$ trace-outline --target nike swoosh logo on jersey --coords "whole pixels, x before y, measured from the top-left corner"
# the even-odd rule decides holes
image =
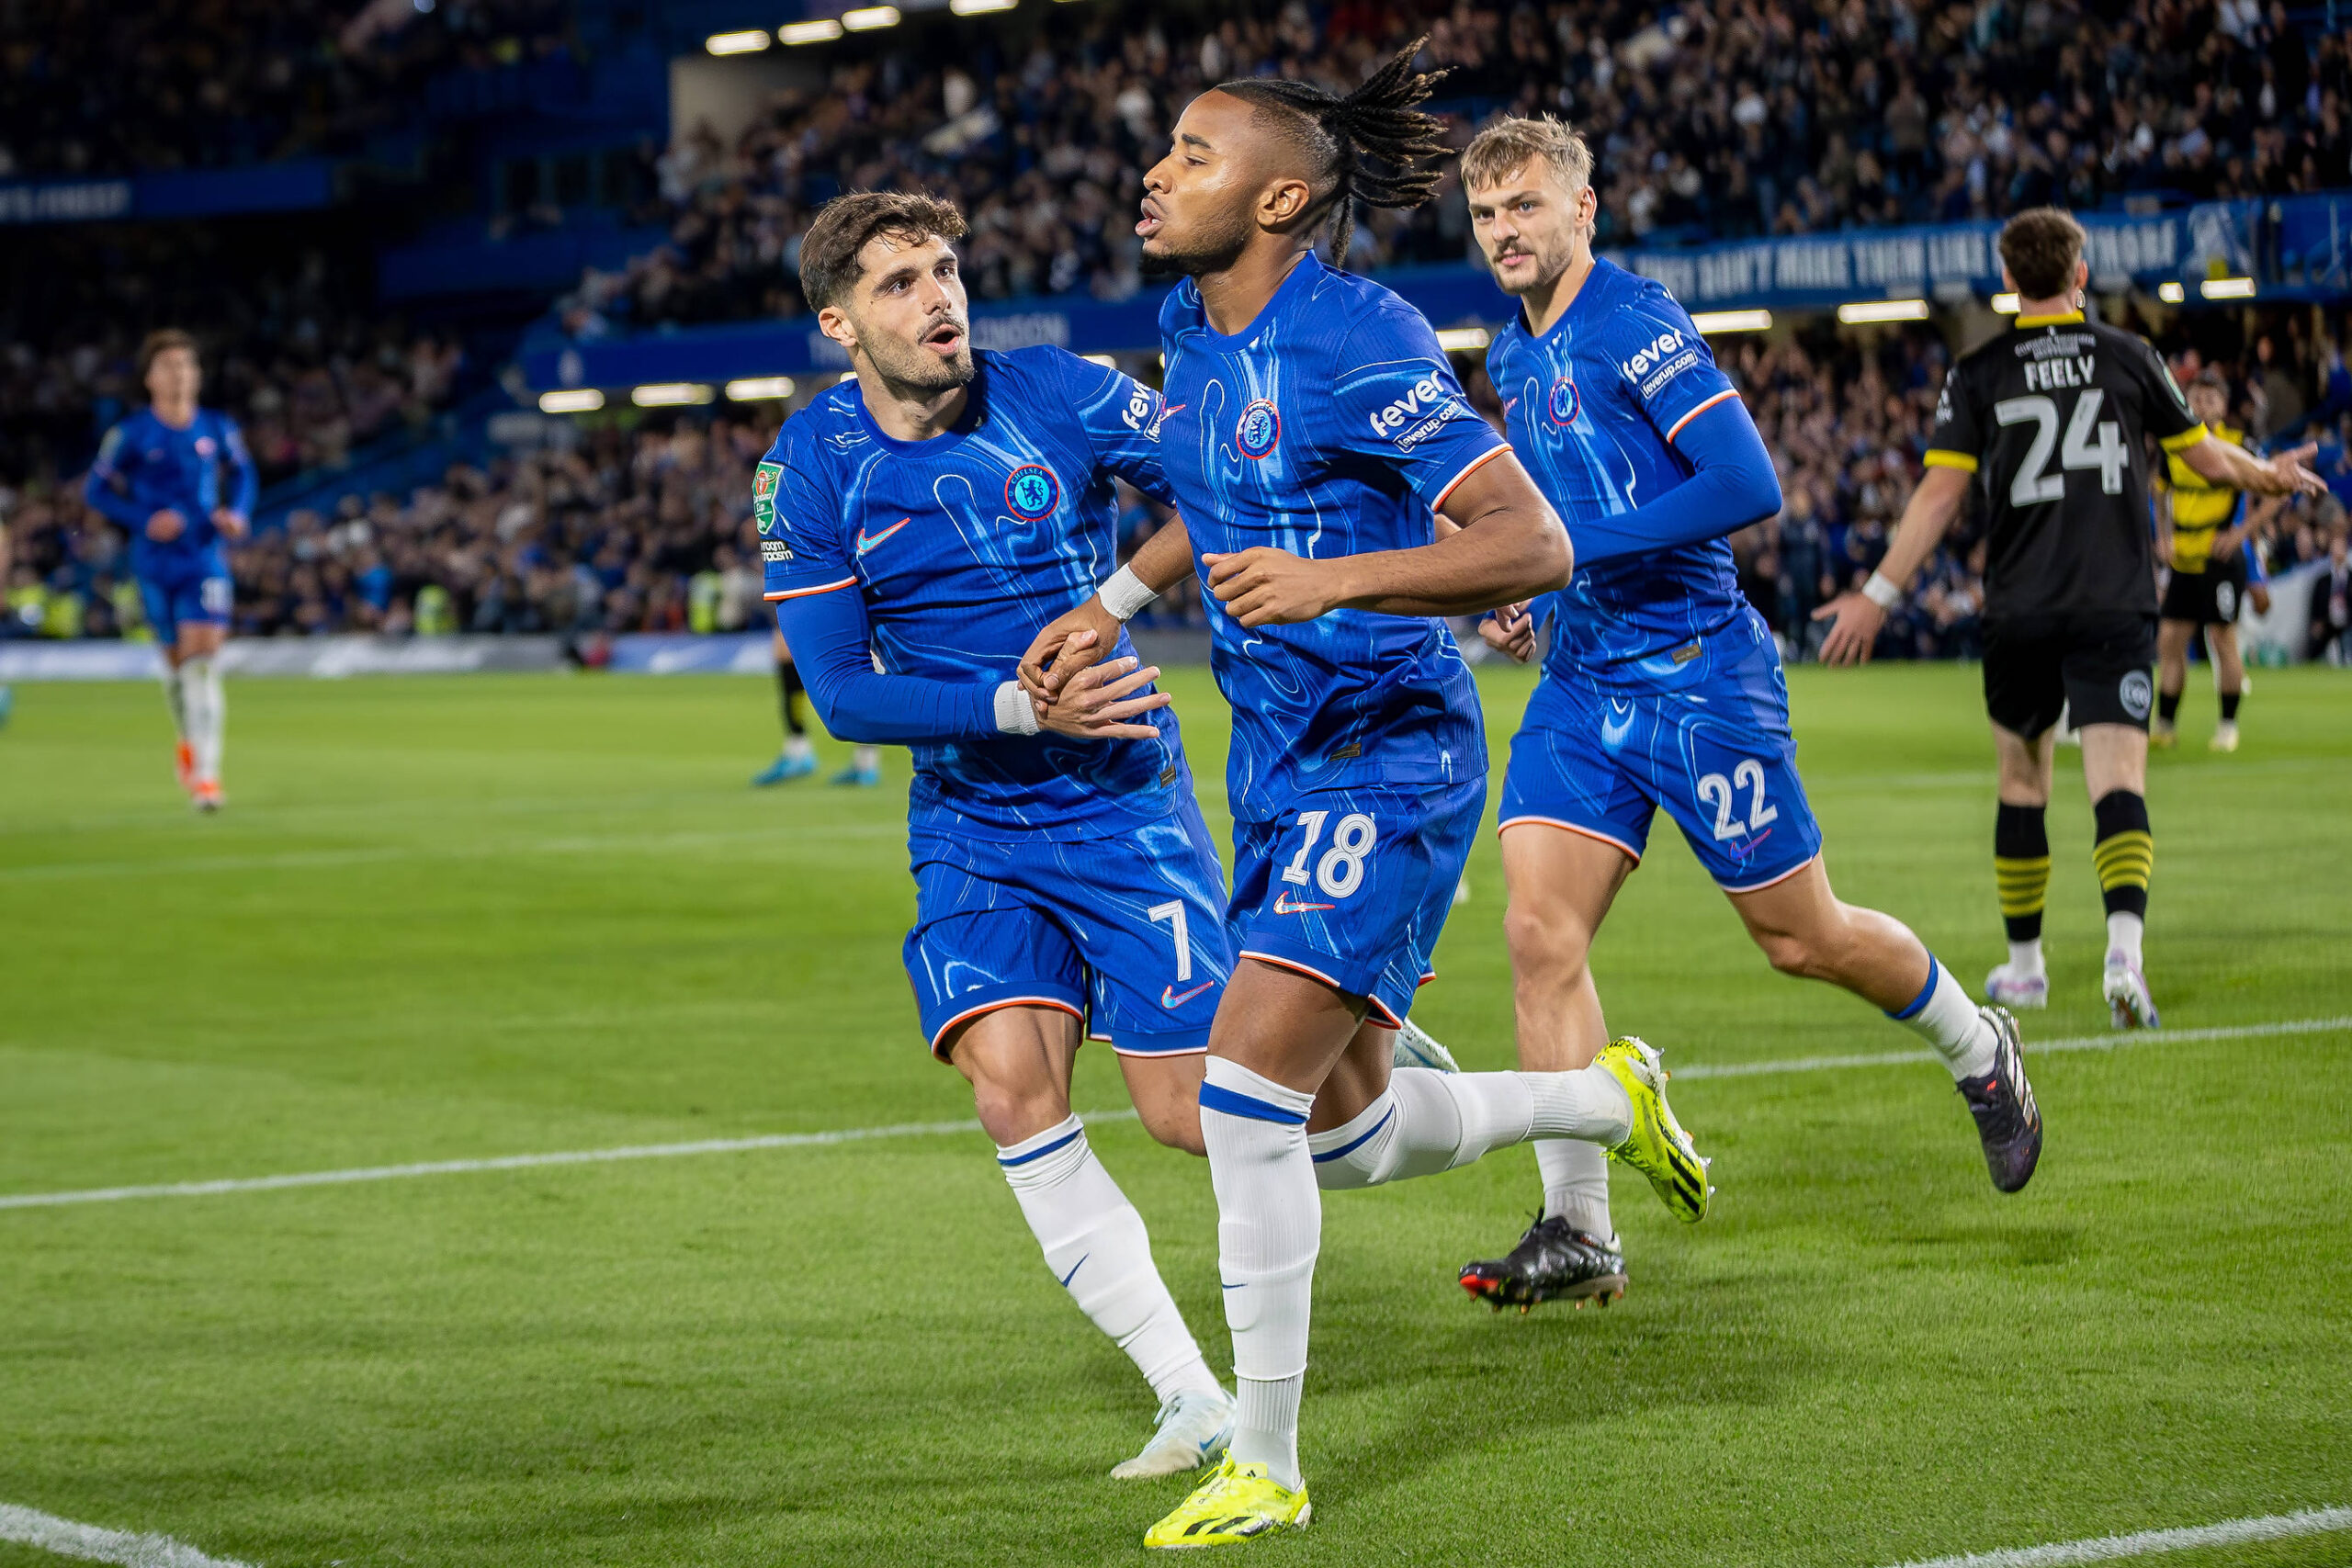
[[[1164,1009],[1173,1009],[1200,995],[1216,984],[1215,980],[1200,984],[1180,994],[1174,992],[1173,985],[1164,987],[1160,1001]]]
[[[1521,399],[1515,396],[1503,402],[1503,412],[1507,417],[1510,412]]]
[[[1278,915],[1283,915],[1332,909],[1335,906],[1329,903],[1302,903],[1292,900],[1286,889],[1279,894],[1272,907],[1272,911]]]
[[[862,556],[881,544],[911,522],[911,515],[902,518],[896,524],[877,534],[870,536],[861,528],[855,541],[856,554]]]

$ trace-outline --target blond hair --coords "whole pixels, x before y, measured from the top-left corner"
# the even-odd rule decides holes
[[[1540,159],[1571,193],[1589,185],[1594,162],[1589,146],[1570,126],[1547,114],[1535,118],[1507,117],[1493,122],[1476,134],[1461,156],[1461,175],[1464,189],[1495,185],[1514,172]]]

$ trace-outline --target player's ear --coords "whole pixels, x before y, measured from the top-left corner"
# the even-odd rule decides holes
[[[2078,294],[2086,291],[2090,277],[2090,271],[2086,257],[2078,257],[2075,269],[2074,288]]]
[[[1271,231],[1282,231],[1295,222],[1306,210],[1313,195],[1309,182],[1295,178],[1280,178],[1270,183],[1261,193],[1257,210],[1257,220],[1261,228]]]
[[[819,311],[818,321],[823,333],[854,355],[858,344],[857,333],[847,313],[839,305],[828,305]]]

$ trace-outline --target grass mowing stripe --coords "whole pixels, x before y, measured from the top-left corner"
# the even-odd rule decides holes
[[[2107,1051],[2143,1044],[2165,1044],[2352,1031],[2352,1015],[2188,1030],[2120,1031],[2110,1033],[2024,1042],[2027,1054]],[[1684,1080],[1758,1076],[1941,1061],[1933,1051],[1913,1051],[1825,1055],[1750,1063],[1702,1064],[1672,1069],[1674,1077]]]
[[[830,1131],[428,1162],[261,1177],[0,1196],[0,1211],[153,1198],[191,1197],[443,1175],[835,1145],[892,1137],[953,1134],[981,1131],[978,1121],[965,1120]],[[2123,1046],[2308,1034],[2352,1030],[2352,1015],[2176,1031],[2144,1031],[2063,1038],[2028,1045],[2034,1052],[2107,1051]],[[1939,1061],[1931,1051],[1910,1051],[1808,1057],[1745,1064],[1699,1064],[1674,1070],[1681,1079],[1746,1077]],[[1136,1118],[1133,1109],[1080,1113],[1087,1124]]]
[[[123,1568],[251,1568],[236,1560],[217,1558],[169,1537],[153,1534],[136,1534],[74,1521],[19,1506],[0,1504],[0,1540],[26,1545],[65,1557],[117,1564]]]
[[[2223,1547],[2352,1529],[2352,1508],[2335,1507],[2233,1520],[2205,1526],[2148,1531],[1937,1559],[1905,1564],[1902,1568],[2048,1568],[2213,1547]]]

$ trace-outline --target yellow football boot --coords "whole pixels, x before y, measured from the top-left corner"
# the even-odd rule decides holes
[[[1273,1481],[1264,1464],[1238,1462],[1228,1453],[1213,1474],[1179,1506],[1146,1531],[1144,1543],[1148,1549],[1186,1549],[1238,1545],[1261,1537],[1306,1529],[1311,1517],[1311,1505],[1304,1483],[1294,1492]]]
[[[1704,1218],[1713,1189],[1707,1181],[1707,1161],[1698,1155],[1690,1137],[1677,1123],[1664,1095],[1665,1074],[1658,1052],[1637,1038],[1626,1037],[1612,1041],[1595,1059],[1623,1084],[1632,1103],[1632,1131],[1625,1142],[1607,1151],[1611,1157],[1630,1166],[1646,1178],[1676,1217],[1693,1224]]]

